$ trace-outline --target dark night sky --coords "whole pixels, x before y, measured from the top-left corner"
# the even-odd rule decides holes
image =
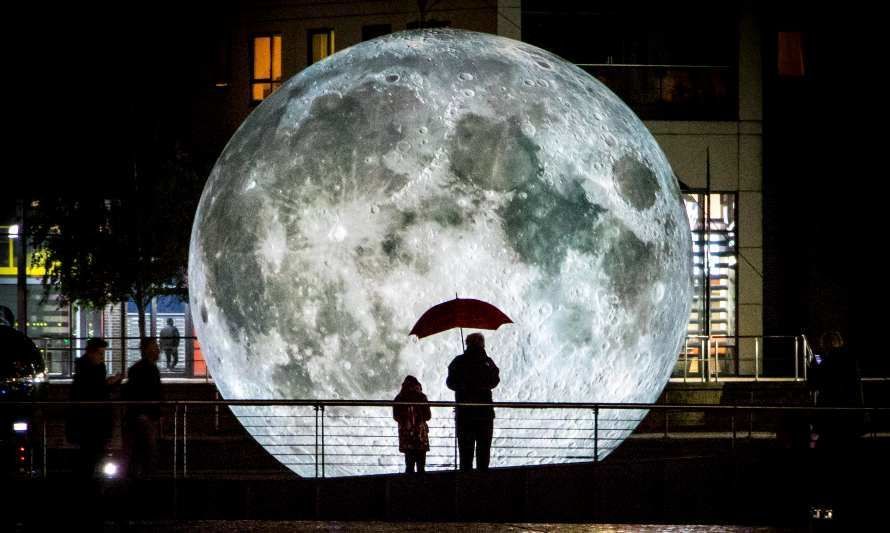
[[[112,194],[121,174],[129,166],[131,150],[155,129],[179,130],[187,126],[188,109],[200,82],[196,65],[201,63],[209,35],[215,26],[218,11],[202,11],[193,5],[189,11],[170,2],[145,2],[116,6],[66,5],[47,9],[53,14],[41,26],[40,38],[22,28],[8,41],[28,44],[14,57],[15,71],[32,82],[22,85],[20,97],[10,111],[19,133],[14,141],[16,158],[29,161],[32,168],[38,169],[39,180],[29,178],[15,185],[19,190],[41,193],[53,188],[67,194]],[[30,12],[21,18],[37,16]]]

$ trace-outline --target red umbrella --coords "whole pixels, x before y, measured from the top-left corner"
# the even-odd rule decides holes
[[[422,338],[453,328],[469,328],[495,330],[504,324],[513,323],[511,319],[493,305],[477,299],[463,299],[457,298],[441,303],[427,310],[420,318],[413,327],[410,334]]]

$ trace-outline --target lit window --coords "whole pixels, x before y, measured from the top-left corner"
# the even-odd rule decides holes
[[[331,55],[335,52],[335,34],[333,29],[317,29],[308,31],[308,64],[312,64],[325,58]]]
[[[686,333],[691,336],[688,345],[695,345],[700,335],[710,334],[719,346],[720,373],[733,372],[735,361],[735,342],[737,309],[735,300],[737,276],[736,213],[737,193],[703,193],[691,192],[683,195],[692,233],[693,279],[693,302]],[[710,353],[717,349],[712,344]],[[690,366],[687,372],[693,372]]]
[[[275,35],[254,36],[252,43],[251,94],[252,103],[260,102],[271,94],[281,86],[281,77],[282,73],[281,64],[281,53],[282,49],[281,36]]]
[[[778,32],[778,72],[781,77],[802,77],[805,73],[805,69],[803,43],[803,34],[800,32]]]

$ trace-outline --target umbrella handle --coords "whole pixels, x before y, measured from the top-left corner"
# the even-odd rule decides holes
[[[462,351],[462,353],[466,351],[463,333],[462,328],[459,328],[460,332]],[[455,294],[455,300],[459,299],[458,293],[456,291]]]

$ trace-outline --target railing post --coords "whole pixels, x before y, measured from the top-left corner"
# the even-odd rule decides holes
[[[178,454],[177,429],[177,424],[179,404],[175,402],[174,407],[174,425],[173,448],[173,471],[172,494],[172,513],[174,521],[178,516],[178,486],[177,482]],[[160,410],[163,406],[159,405]]]
[[[801,339],[803,350],[803,377],[804,381],[807,381],[808,377],[809,348],[807,339],[805,335],[801,334]]]
[[[599,429],[598,427],[599,411],[599,407],[595,405],[594,410],[594,458],[595,462],[598,462],[598,454],[599,442],[598,433]]]
[[[755,382],[759,380],[759,350],[760,342],[759,344],[760,337],[755,337],[754,342],[754,349],[755,347],[754,354],[754,378]]]
[[[314,447],[315,469],[315,478],[317,479],[319,476],[319,406],[314,404],[315,426],[315,443]]]
[[[799,380],[799,345],[798,338],[796,335],[794,338],[794,380],[797,381]]]
[[[457,408],[454,406],[453,411],[454,414],[453,419],[454,427],[453,425],[454,433],[453,445],[454,463],[454,469],[455,471],[459,469],[458,460],[458,448],[457,425]]]
[[[731,414],[731,449],[735,451],[736,437],[736,412],[737,406],[734,405]]]
[[[175,480],[177,477],[178,449],[177,441],[178,439],[178,413],[179,407],[178,403],[174,403],[173,438],[173,479]]]
[[[705,339],[703,336],[700,340],[700,358],[699,356],[700,363],[699,365],[700,367],[701,382],[706,382],[705,357],[705,350],[706,344]]]
[[[321,437],[321,477],[324,478],[325,476],[325,441],[324,443],[325,435],[325,424],[324,418],[325,406],[320,404],[320,415]]]
[[[719,338],[715,338],[714,341],[715,348],[714,350],[715,360],[714,358],[715,363],[715,367],[714,372],[715,382],[719,381],[719,363],[720,365],[719,356]]]
[[[750,408],[748,411],[748,424],[749,426],[748,437],[749,443],[753,438],[753,412]],[[754,404],[754,393],[752,389],[749,398],[749,406]]]
[[[75,367],[76,355],[75,350],[69,350],[67,360],[68,360],[67,369],[67,376],[69,377],[73,376]],[[45,344],[45,347],[49,345]]]
[[[683,378],[684,384],[687,380],[688,368],[688,362],[689,342],[688,337],[685,337],[684,342],[684,361],[683,374]]]
[[[74,334],[73,336],[72,331],[69,327],[68,344],[69,359],[73,361],[75,353],[77,349]],[[69,325],[74,323],[73,314],[73,306],[69,306]],[[113,364],[112,367],[110,374],[113,374]]]
[[[187,452],[187,410],[188,406],[186,403],[183,407],[183,412],[182,445],[183,451],[182,449],[183,463],[182,472],[183,478],[187,477],[187,463],[188,459]]]
[[[220,427],[219,422],[219,404],[215,402],[214,407],[214,430],[218,433]],[[219,391],[217,389],[215,392],[215,400],[219,401],[220,399]],[[206,371],[205,374],[206,376]]]
[[[42,415],[42,471],[42,475],[43,479],[46,479],[48,471],[47,458],[47,445],[46,422],[46,409],[41,409]]]

